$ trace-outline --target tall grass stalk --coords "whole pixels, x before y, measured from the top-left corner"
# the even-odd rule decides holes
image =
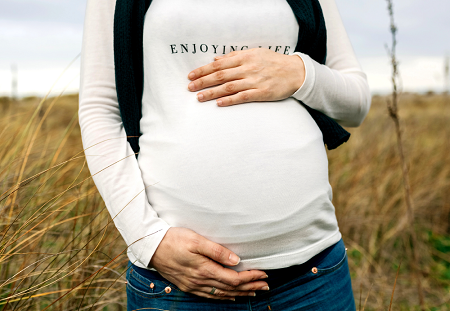
[[[448,97],[448,93],[450,92],[450,57],[448,54],[445,56],[444,63],[444,92]]]
[[[397,39],[396,41],[397,28],[394,22],[393,4],[391,0],[387,0],[390,19],[390,30],[392,37],[392,43],[391,48],[387,47],[390,56],[392,68],[392,76],[391,80],[393,86],[392,99],[387,101],[388,112],[394,122],[397,139],[397,144],[399,155],[401,160],[400,162],[402,170],[404,190],[407,210],[404,217],[402,217],[396,229],[391,232],[401,231],[406,227],[409,229],[410,239],[409,243],[411,247],[413,255],[413,269],[417,284],[417,288],[420,306],[423,311],[425,310],[425,303],[421,278],[422,278],[421,273],[416,233],[414,224],[415,222],[413,202],[411,192],[408,169],[405,157],[400,120],[398,112],[398,94],[397,83],[399,76],[398,67],[398,63],[396,55],[396,51]]]

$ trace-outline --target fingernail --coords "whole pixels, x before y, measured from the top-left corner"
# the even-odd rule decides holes
[[[219,59],[223,58],[223,56],[216,56],[215,59]]]
[[[235,298],[231,298],[228,300],[235,301]]]
[[[193,89],[194,91],[195,86],[196,85],[192,82],[188,85],[188,89],[192,91]]]
[[[252,292],[248,293],[248,296],[256,296],[256,293],[255,292]]]
[[[268,276],[267,274],[265,275],[260,278],[260,279],[264,279],[269,277]]]
[[[260,289],[261,290],[269,290],[269,286],[265,286]]]
[[[217,100],[217,103],[220,107],[222,104],[222,100]]]
[[[198,99],[199,100],[203,100],[204,96],[204,95],[200,93],[200,94],[197,95]]]
[[[193,79],[195,76],[196,75],[192,72],[187,76],[191,79]]]
[[[230,260],[232,264],[236,265],[240,262],[240,258],[236,255],[232,253],[231,253],[229,257],[229,261]]]

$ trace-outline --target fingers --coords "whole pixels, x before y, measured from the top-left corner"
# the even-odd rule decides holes
[[[240,286],[236,287],[231,286],[218,282],[215,280],[207,280],[189,279],[185,282],[176,284],[181,291],[195,294],[200,292],[204,294],[200,296],[211,295],[207,297],[213,298],[211,296],[223,297],[246,296],[255,296],[255,290],[266,290],[262,288],[267,287],[267,283],[263,282],[253,282],[250,284],[244,284]],[[210,294],[213,287],[215,288],[214,294]]]
[[[218,70],[207,75],[197,79],[193,81],[188,84],[188,90],[195,91],[203,89],[208,87],[222,84],[229,81],[241,79],[243,78],[243,72],[240,70],[236,70],[224,68]]]
[[[195,244],[195,249],[191,250],[192,252],[209,257],[212,261],[203,264],[199,269],[199,275],[205,279],[213,279],[219,282],[236,287],[240,285],[265,278],[267,276],[265,272],[258,270],[251,270],[238,272],[224,267],[217,263],[230,266],[234,266],[239,263],[240,259],[236,254],[219,244],[211,241],[199,235],[198,236],[199,241]]]
[[[192,291],[191,293],[202,297],[214,299],[223,300],[230,300],[235,301],[235,299],[234,297],[226,296],[219,296],[208,294],[204,292],[200,291]]]
[[[247,295],[249,292],[253,292],[257,290],[265,290],[264,287],[268,287],[267,283],[263,281],[258,281],[246,283],[242,284],[238,286],[233,286],[219,282],[213,279],[206,280],[195,280],[196,285],[196,289],[202,288],[206,288],[205,292],[210,291],[212,287],[215,287],[216,289],[228,292],[244,292],[243,295]]]
[[[214,61],[208,64],[198,68],[192,71],[188,74],[188,79],[193,80],[194,80],[220,70],[236,67],[241,65],[242,62],[240,58],[232,57],[224,57],[224,58]]]
[[[240,260],[238,256],[231,251],[221,245],[211,241],[199,235],[200,243],[196,244],[196,249],[193,249],[192,252],[203,255],[210,258],[215,261],[228,266],[234,266],[238,264]],[[217,264],[217,268],[224,268]]]
[[[256,296],[256,290],[261,290],[261,289],[260,285],[256,286],[253,284],[248,284],[245,288],[255,288],[254,290],[250,291],[228,290],[224,290],[217,288],[215,289],[214,294],[210,294],[212,288],[211,286],[207,287],[203,287],[198,291],[193,291],[194,294],[205,297],[215,299],[229,299],[230,297],[243,296]],[[268,287],[264,289],[264,290],[268,290]]]
[[[228,268],[223,268],[218,270],[215,280],[219,280],[223,283],[236,287],[251,282],[265,279],[267,276],[264,271],[256,270],[237,272]]]
[[[261,280],[247,282],[247,280],[251,280],[260,277],[261,271],[256,270],[252,271],[245,271],[251,273],[241,275],[244,279],[240,281],[238,273],[230,269],[222,268],[223,269],[233,271],[238,278],[228,282],[234,282],[234,285],[227,284],[215,278],[206,279],[201,277],[210,274],[203,269],[200,269],[197,277],[188,279],[186,284],[182,287],[180,287],[181,290],[191,292],[191,293],[200,291],[206,294],[210,293],[213,286],[217,289],[214,295],[222,297],[227,296],[255,296],[255,290],[268,290],[268,284]]]
[[[247,89],[247,90],[239,92],[233,95],[221,98],[217,100],[217,104],[222,107],[225,106],[229,106],[234,105],[251,102],[262,101],[263,101],[264,96],[265,92],[259,89]]]
[[[267,283],[262,281],[257,281],[259,282],[252,282],[243,284],[235,288],[236,291],[252,291],[261,290],[265,291],[269,290],[269,287]]]
[[[213,295],[211,296],[220,297],[227,297],[246,296],[256,296],[256,295],[255,291],[243,292],[245,291],[227,291],[219,289],[216,289]],[[200,291],[204,293],[208,293],[211,291],[212,287],[205,287],[200,289]]]
[[[197,94],[197,98],[199,102],[204,102],[215,99],[220,99],[223,101],[228,103],[227,98],[229,98],[224,96],[236,94],[235,96],[244,93],[248,91],[258,91],[254,94],[251,95],[253,96],[245,99],[248,101],[260,101],[260,96],[256,97],[253,95],[259,95],[258,89],[253,89],[254,85],[250,79],[242,79],[228,82],[217,87],[206,90]],[[238,103],[235,100],[234,103]],[[199,96],[202,95],[203,97]],[[231,101],[228,102],[231,103]]]

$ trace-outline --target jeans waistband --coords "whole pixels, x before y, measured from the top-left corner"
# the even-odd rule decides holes
[[[318,266],[322,262],[324,258],[328,256],[331,252],[339,247],[345,248],[342,238],[341,240],[322,251],[304,263],[297,265],[290,266],[285,268],[275,269],[267,269],[263,270],[268,274],[268,278],[263,280],[267,282],[270,289],[275,288],[287,283],[300,276],[303,275],[312,270],[312,268]]]
[[[335,248],[340,247],[344,248],[344,244],[342,238],[341,240],[317,254],[306,262],[298,265],[294,265],[289,267],[277,269],[263,269],[262,271],[267,272],[268,278],[262,280],[268,283],[270,289],[273,289],[287,283],[311,270],[314,267],[320,264],[325,257],[332,252]],[[149,279],[155,279],[163,281],[169,282],[156,271],[151,270],[142,268],[135,265],[131,263],[132,268],[143,276]]]

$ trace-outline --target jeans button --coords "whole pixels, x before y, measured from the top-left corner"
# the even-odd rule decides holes
[[[318,271],[319,270],[315,267],[312,268],[312,273],[316,274]]]

